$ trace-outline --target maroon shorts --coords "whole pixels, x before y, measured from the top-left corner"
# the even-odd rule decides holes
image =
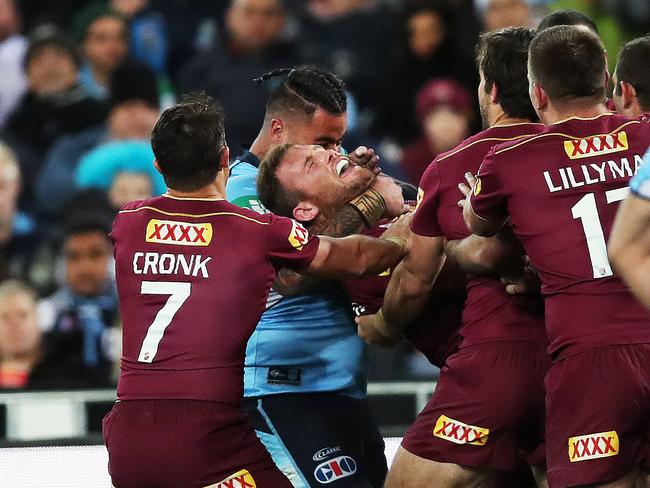
[[[650,384],[650,344],[601,346],[600,347],[563,358],[551,366],[546,378],[547,440],[548,475],[550,486],[555,488],[617,480],[638,465],[649,466]]]
[[[238,408],[221,403],[191,400],[132,400],[117,402],[103,420],[103,433],[109,456],[109,472],[116,488],[199,488],[210,486],[216,488],[292,488],[291,483],[277,468],[256,435],[248,418]]]
[[[461,465],[480,469],[513,470],[524,455],[529,464],[545,468],[544,443],[544,402],[543,381],[548,365],[546,350],[547,343],[542,342],[510,341],[479,344],[463,348],[449,358],[440,375],[435,392],[404,437],[402,446],[414,455],[434,461]]]

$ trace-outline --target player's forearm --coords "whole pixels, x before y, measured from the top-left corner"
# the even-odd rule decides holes
[[[445,242],[445,252],[449,260],[459,265],[463,271],[479,275],[512,274],[523,271],[523,249],[514,236],[510,228],[506,227],[498,235],[491,237],[482,237],[475,235],[471,235],[463,239]]]
[[[463,208],[463,218],[469,230],[474,234],[484,237],[491,237],[498,233],[503,226],[504,222],[499,223],[487,220],[477,215],[472,208],[468,201]]]
[[[382,308],[383,317],[387,325],[395,332],[401,331],[419,315],[425,310],[433,282],[428,282],[419,277],[408,269],[407,263],[403,262],[397,266],[392,275],[386,291]]]

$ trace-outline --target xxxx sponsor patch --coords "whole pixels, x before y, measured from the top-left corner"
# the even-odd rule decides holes
[[[576,462],[607,457],[614,456],[619,454],[619,439],[616,431],[603,432],[572,437],[568,438],[568,454],[570,462]]]
[[[203,488],[258,488],[252,476],[247,469],[243,469],[231,475],[225,479],[215,484],[210,485]]]
[[[458,444],[467,444],[481,446],[485,445],[488,441],[489,429],[471,425],[455,420],[442,414],[437,421],[433,431],[433,436]]]
[[[566,153],[570,159],[578,159],[628,150],[628,143],[626,131],[621,131],[613,134],[597,135],[582,139],[572,139],[564,141],[564,148]]]
[[[288,239],[289,243],[296,249],[300,251],[302,250],[305,244],[307,244],[309,235],[307,230],[299,223],[293,220],[292,221],[292,228],[289,234]]]
[[[165,244],[192,246],[206,246],[210,244],[213,236],[213,231],[211,223],[193,223],[165,220],[151,219],[148,223],[146,229],[146,242]]]

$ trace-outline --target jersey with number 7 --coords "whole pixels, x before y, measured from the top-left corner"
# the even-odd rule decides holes
[[[243,363],[246,343],[265,308],[267,296],[277,269],[284,267],[299,270],[307,267],[315,257],[319,244],[318,237],[310,237],[304,228],[290,219],[269,214],[261,215],[222,200],[182,199],[164,196],[128,204],[118,213],[111,235],[115,248],[116,277],[123,323],[123,349],[118,394],[120,400],[149,399],[187,399],[217,401],[240,404],[243,393]]]
[[[650,124],[646,119],[632,120],[613,114],[606,114],[591,119],[573,118],[550,126],[542,133],[522,140],[496,146],[485,158],[479,172],[479,179],[471,199],[472,208],[478,216],[490,221],[501,221],[508,217],[515,232],[541,277],[546,303],[546,325],[551,354],[559,357],[602,345],[644,343],[650,342],[650,315],[633,297],[623,283],[614,273],[608,260],[606,245],[619,203],[627,194],[630,180],[641,164],[643,155],[650,144]]]

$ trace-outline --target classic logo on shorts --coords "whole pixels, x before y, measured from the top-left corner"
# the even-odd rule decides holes
[[[579,159],[628,150],[628,143],[626,131],[621,131],[613,134],[598,135],[582,139],[573,139],[564,141],[564,148],[566,153],[570,159]]]
[[[468,444],[482,446],[488,442],[489,429],[470,425],[464,423],[445,416],[441,414],[437,421],[433,431],[433,436],[458,444]]]
[[[193,223],[174,221],[151,219],[147,225],[146,232],[146,242],[165,244],[192,246],[206,246],[210,244],[213,234],[212,225],[209,223]]]
[[[256,488],[257,486],[252,476],[247,469],[243,469],[231,475],[225,479],[215,484],[210,485],[203,488]]]
[[[607,457],[614,456],[619,454],[619,440],[616,431],[609,431],[572,437],[568,439],[568,453],[570,462],[576,462]]]
[[[292,219],[292,229],[288,237],[289,243],[297,250],[301,251],[308,240],[308,231],[299,223]]]
[[[340,456],[320,464],[316,468],[314,472],[315,478],[322,484],[328,484],[338,480],[355,474],[357,470],[357,464],[355,460],[348,456]]]

